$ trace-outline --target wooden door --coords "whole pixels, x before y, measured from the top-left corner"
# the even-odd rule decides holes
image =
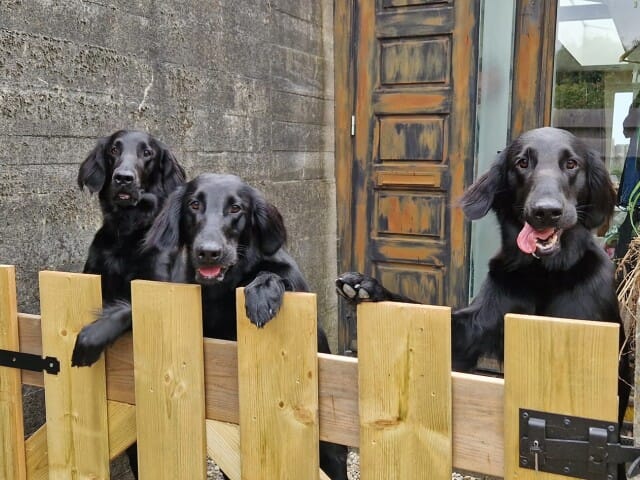
[[[374,275],[390,288],[426,303],[455,306],[466,304],[468,288],[468,227],[461,210],[453,206],[473,177],[474,123],[478,58],[478,32],[479,0],[353,0],[336,2],[336,140],[340,271],[357,270]],[[354,329],[351,320],[344,319],[340,334],[341,348],[353,348]]]

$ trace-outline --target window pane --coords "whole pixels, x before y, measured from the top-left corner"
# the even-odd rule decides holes
[[[632,231],[629,219],[617,229],[615,225],[625,219],[625,207],[629,202],[629,195],[640,178],[640,162],[636,162],[639,115],[635,107],[640,103],[638,72],[640,68],[640,9],[633,0],[559,0],[555,55],[555,71],[552,113],[552,125],[566,129],[583,139],[601,154],[619,191],[619,211],[611,225],[605,226],[597,233],[607,245],[609,253],[618,257],[624,254]],[[616,251],[615,247],[618,232],[621,238]]]
[[[513,58],[515,2],[506,2],[484,1],[481,22],[481,58],[477,113],[477,152],[476,177],[487,171],[495,160],[497,152],[504,148],[507,142],[507,134],[510,116],[510,89],[512,64],[504,60]],[[485,217],[471,223],[471,256],[470,297],[473,298],[478,292],[482,283],[487,275],[489,260],[496,252],[500,244],[499,228],[494,214],[490,213]]]

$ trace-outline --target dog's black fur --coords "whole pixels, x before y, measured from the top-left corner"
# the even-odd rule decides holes
[[[245,287],[247,315],[253,324],[262,327],[275,316],[281,305],[284,291],[308,291],[308,286],[293,258],[282,248],[286,240],[286,231],[283,220],[278,210],[266,201],[261,193],[234,175],[203,174],[179,188],[173,193],[145,239],[146,250],[179,252],[170,266],[158,261],[156,276],[162,277],[170,270],[171,281],[202,284],[204,336],[236,341],[236,314],[235,291],[237,287]]]
[[[489,171],[480,177],[462,196],[461,205],[467,217],[473,220],[483,217],[491,210],[495,211],[501,232],[501,249],[490,261],[488,277],[469,306],[454,311],[452,317],[453,350],[452,354],[454,370],[467,371],[473,368],[481,355],[493,355],[503,359],[503,321],[505,313],[516,313],[621,323],[614,279],[614,265],[595,241],[592,231],[611,216],[615,203],[615,193],[603,161],[579,139],[565,130],[548,127],[527,131],[501,152]],[[418,303],[413,300],[389,291],[373,278],[356,272],[342,274],[336,281],[337,291],[350,301],[400,301]],[[626,408],[631,380],[627,355],[622,355],[620,365],[620,417]],[[527,223],[536,232],[554,231],[553,235],[539,235],[529,254],[518,248],[517,237]],[[620,344],[624,345],[624,330],[620,327]]]
[[[151,279],[154,272],[151,252],[142,255],[141,248],[145,236],[170,193],[185,181],[185,172],[168,148],[148,133],[130,130],[121,130],[100,139],[81,165],[78,174],[78,185],[82,189],[86,186],[92,194],[98,192],[103,219],[102,225],[93,238],[83,272],[101,275],[101,282],[104,311],[113,315],[100,315],[96,321],[82,329],[76,341],[72,358],[72,365],[79,366],[90,365],[96,361],[105,347],[130,327],[125,318],[113,321],[116,312],[122,310],[122,301],[130,300],[130,281],[134,279]]]
[[[283,247],[286,241],[286,229],[281,215],[276,208],[265,200],[263,194],[233,175],[203,174],[175,190],[154,223],[145,240],[145,252],[173,252],[172,256],[155,256],[154,277],[182,283],[196,283],[201,285],[203,321],[203,332],[206,337],[237,340],[235,289],[245,287],[245,308],[250,321],[261,328],[276,315],[280,308],[285,291],[309,291],[308,286],[296,263]],[[320,452],[320,466],[333,480],[346,480],[346,447],[321,441]],[[116,323],[131,315],[130,305],[122,303],[112,319]],[[318,351],[330,353],[325,333],[318,329]]]

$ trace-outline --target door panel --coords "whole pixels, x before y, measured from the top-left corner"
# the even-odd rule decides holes
[[[437,299],[443,295],[442,288],[443,283],[442,270],[417,265],[413,266],[408,266],[404,264],[392,264],[378,263],[376,266],[375,275],[386,285],[390,288],[396,291],[403,291],[407,295],[413,298],[426,298],[425,303],[437,303]]]
[[[340,245],[340,270],[358,270],[377,276],[389,288],[426,303],[456,305],[466,304],[468,287],[468,227],[459,209],[451,208],[470,180],[473,172],[474,118],[476,91],[479,1],[354,0],[352,50],[355,133],[349,152],[337,151],[338,162],[337,171],[349,173],[338,179],[339,201],[350,196],[351,208],[339,217],[339,231],[345,234]],[[348,144],[338,131],[337,146]],[[341,345],[354,347],[349,338],[341,338]],[[348,329],[341,329],[342,336],[354,336]]]
[[[388,86],[393,86],[411,84],[421,84],[448,83],[449,70],[447,63],[444,59],[448,58],[449,43],[447,37],[437,38],[433,39],[393,41],[381,41],[381,85]]]
[[[445,121],[441,118],[408,116],[380,116],[380,134],[379,157],[381,162],[397,160],[429,160],[442,162],[443,158],[443,146],[441,140],[444,136]]]

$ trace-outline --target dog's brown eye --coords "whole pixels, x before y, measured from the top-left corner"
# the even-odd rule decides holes
[[[148,157],[152,155],[153,153],[150,149],[146,149],[143,151],[143,155],[146,157]]]
[[[188,204],[189,208],[196,211],[200,209],[200,202],[197,200],[191,200]]]
[[[519,168],[523,169],[527,169],[529,165],[529,160],[526,158],[521,158],[516,162],[516,166]]]
[[[237,204],[233,204],[229,209],[229,212],[232,213],[238,213],[242,210],[241,206]]]
[[[110,150],[110,153],[113,155],[118,155],[119,153],[119,151],[117,147],[116,146],[112,146]]]
[[[568,159],[566,162],[565,167],[570,170],[573,169],[574,169],[578,166],[578,162],[574,159]]]

